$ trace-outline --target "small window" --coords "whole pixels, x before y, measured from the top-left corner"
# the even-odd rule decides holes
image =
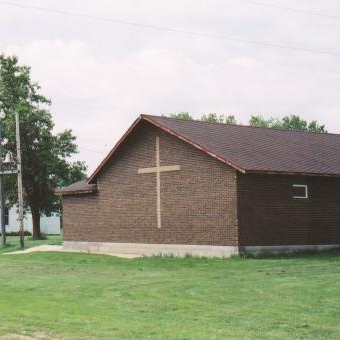
[[[293,198],[306,199],[308,198],[308,189],[307,185],[293,184]]]

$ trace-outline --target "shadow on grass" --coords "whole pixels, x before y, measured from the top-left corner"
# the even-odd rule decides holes
[[[31,236],[33,237],[28,237],[27,240],[34,241],[41,241],[46,240],[49,238],[46,236],[35,237]]]
[[[177,256],[173,254],[159,254],[151,256],[151,258],[158,259],[177,259],[208,260],[217,260],[221,261],[230,260],[257,260],[266,259],[264,260],[273,259],[284,259],[323,258],[335,258],[340,259],[340,247],[336,248],[324,250],[305,250],[290,252],[282,252],[272,253],[268,252],[246,253],[234,254],[229,257],[212,257],[187,254],[183,256]]]
[[[263,252],[259,252],[255,254],[248,253],[244,253],[237,255],[233,256],[233,258],[252,259],[291,259],[308,258],[306,257],[315,258],[340,258],[340,247],[336,248],[324,250],[305,250],[290,252],[281,252],[275,253]]]

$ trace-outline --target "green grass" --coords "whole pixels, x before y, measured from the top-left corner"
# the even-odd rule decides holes
[[[271,339],[340,339],[340,252],[329,252],[317,255],[299,256],[290,258],[254,259],[235,258],[229,259],[212,259],[157,257],[130,260],[98,255],[66,253],[34,253],[22,255],[0,255],[0,336],[7,334],[16,334],[64,339]]]
[[[59,235],[48,235],[45,239],[41,240],[35,240],[30,236],[25,236],[24,241],[25,249],[30,248],[36,246],[48,244],[54,245],[61,244],[61,236]],[[14,251],[21,250],[19,239],[19,236],[6,236],[6,246],[2,247],[0,242],[0,254]]]

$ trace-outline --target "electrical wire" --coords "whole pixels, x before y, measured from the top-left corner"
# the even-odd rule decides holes
[[[278,5],[274,5],[257,1],[249,0],[236,0],[253,5],[265,7],[282,10],[286,11],[295,12],[301,14],[314,16],[318,16],[326,18],[332,18],[330,19],[340,20],[340,16],[335,15],[331,15],[318,12],[310,11],[291,7],[287,7]]]
[[[56,14],[88,19],[95,21],[99,21],[122,25],[126,25],[143,28],[161,31],[184,34],[186,35],[204,38],[226,41],[245,44],[249,44],[264,47],[290,50],[308,53],[326,55],[338,57],[340,56],[340,52],[327,51],[303,47],[272,43],[263,42],[254,40],[249,40],[233,37],[223,36],[192,31],[182,30],[169,27],[152,25],[109,18],[105,17],[101,17],[59,10],[35,6],[19,4],[6,1],[0,1],[0,5],[4,5],[21,8],[40,11]]]
[[[104,152],[100,152],[100,151],[87,148],[86,148],[79,146],[78,145],[78,149],[81,149],[82,150],[91,152],[104,155],[105,154],[107,153]]]

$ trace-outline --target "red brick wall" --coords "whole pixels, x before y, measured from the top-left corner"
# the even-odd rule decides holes
[[[98,194],[65,196],[63,200],[64,220],[64,229],[63,233],[65,241],[123,242],[209,245],[237,245],[238,237],[236,214],[236,173],[222,163],[172,136],[154,127],[144,121],[130,136],[124,145],[102,171],[98,178]],[[156,136],[160,136],[160,153],[161,165],[180,165],[182,170],[161,173],[162,229],[157,229],[156,198],[156,173],[138,174],[138,168],[154,167],[156,163],[155,154]]]
[[[98,220],[98,194],[97,193],[93,194],[73,195],[63,196],[63,240],[70,240],[75,238],[75,233],[82,233],[85,235],[95,234],[96,224],[97,223],[93,222]]]
[[[237,178],[238,194],[238,205],[239,241],[241,246],[278,245],[295,245],[340,244],[340,178],[300,176],[270,175],[247,174],[249,175],[238,174]],[[309,199],[294,199],[292,193],[292,184],[308,184]]]

